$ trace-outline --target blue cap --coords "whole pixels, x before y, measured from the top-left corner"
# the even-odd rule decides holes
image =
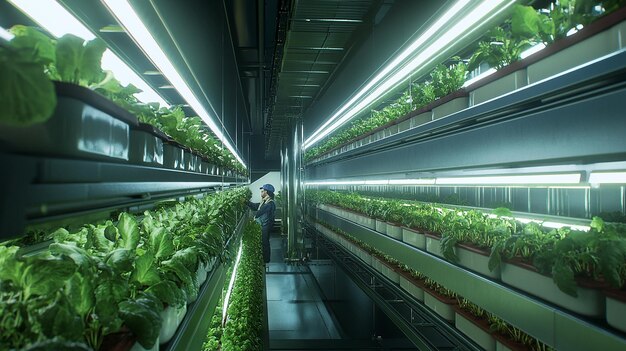
[[[275,188],[270,184],[265,184],[259,189],[264,189],[269,192],[272,192],[272,194],[275,190]]]

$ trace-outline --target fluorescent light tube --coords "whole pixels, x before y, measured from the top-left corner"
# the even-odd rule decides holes
[[[463,85],[463,87],[465,87],[469,86],[474,83],[496,72],[497,70],[493,68],[491,68],[483,72],[476,76],[466,81]]]
[[[3,40],[9,41],[13,39],[14,35],[9,32],[5,29],[1,27],[0,28],[0,38],[5,39]]]
[[[621,172],[591,172],[589,179],[589,183],[594,184],[626,184],[626,170]]]
[[[230,297],[233,289],[237,273],[238,267],[239,266],[242,253],[243,244],[241,240],[239,244],[239,249],[237,255],[236,260],[231,277],[226,295],[225,294],[224,302],[222,308],[222,325],[224,325],[226,321],[227,313],[229,302]]]
[[[435,179],[433,178],[424,178],[420,179],[397,179],[389,180],[389,185],[431,185],[435,184]]]
[[[511,0],[486,0],[476,7],[448,30],[443,33],[439,31],[471,2],[467,1],[458,1],[423,34],[370,81],[353,97],[345,104],[328,120],[311,135],[305,142],[304,149],[308,148],[339,127],[364,109],[409,76],[419,67],[428,65],[439,52],[457,40],[459,36],[464,36],[473,31],[479,22],[484,22],[487,15],[491,18],[507,8],[515,2]],[[392,74],[372,91],[373,87],[380,82],[394,70],[404,64],[410,55],[414,54],[420,48],[419,54],[411,59],[405,66]],[[425,47],[421,47],[434,37],[437,37],[434,41]],[[356,102],[364,96],[361,102]]]
[[[385,185],[389,184],[389,180],[367,180],[363,183],[366,185]]]
[[[92,40],[96,38],[94,34],[60,4],[53,0],[9,0],[12,4],[29,17],[40,26],[45,29],[57,38],[69,33],[87,40]],[[135,95],[141,102],[157,102],[162,106],[168,107],[170,105],[115,54],[108,49],[103,53],[102,64],[103,69],[112,71],[116,78],[124,85],[131,83],[144,92]]]
[[[564,174],[545,174],[523,175],[499,176],[484,176],[462,177],[446,177],[436,178],[435,184],[440,185],[499,185],[532,184],[576,184],[580,182],[581,175],[578,173],[568,173]]]
[[[102,0],[105,4],[131,37],[176,89],[190,106],[209,127],[217,137],[228,149],[239,162],[245,167],[245,164],[235,149],[230,142],[222,132],[222,126],[216,123],[217,116],[211,116],[194,94],[191,89],[177,71],[169,59],[134,10],[128,1],[124,0]]]
[[[534,219],[521,217],[509,217],[505,216],[501,218],[510,219],[514,219],[522,223],[526,224],[532,222],[536,223],[541,224],[545,227],[559,229],[565,227],[569,227],[574,230],[587,231],[591,230],[589,226],[577,225],[570,224],[558,222],[548,221],[543,221],[538,219]],[[498,218],[499,216],[492,214],[488,214],[488,217],[493,218]]]

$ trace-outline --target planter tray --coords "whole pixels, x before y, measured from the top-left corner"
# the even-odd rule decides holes
[[[55,82],[55,87],[57,94],[57,105],[51,117],[45,122],[26,127],[16,127],[4,126],[0,131],[0,143],[4,144],[7,149],[13,152],[48,156],[56,156],[114,161],[129,161],[129,128],[138,125],[136,117],[99,94],[88,89],[74,84]]]
[[[544,276],[538,273],[511,263],[502,262],[501,278],[503,282],[541,298],[554,304],[585,316],[600,318],[604,317],[605,309],[605,300],[601,289],[597,289],[587,288],[579,286],[577,288],[578,297],[571,296],[561,291],[553,281],[551,277]]]

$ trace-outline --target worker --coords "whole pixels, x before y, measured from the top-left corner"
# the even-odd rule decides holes
[[[261,203],[255,203],[248,201],[248,205],[251,209],[256,211],[255,218],[254,216],[255,221],[261,225],[262,229],[262,240],[263,256],[265,263],[269,263],[271,250],[270,249],[269,235],[274,223],[276,206],[274,202],[274,194],[275,188],[270,184],[265,184],[260,188],[261,192]]]

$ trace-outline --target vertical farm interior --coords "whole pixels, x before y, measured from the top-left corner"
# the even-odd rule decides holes
[[[0,350],[626,350],[626,65],[626,0],[234,0],[230,1],[110,0],[0,0]]]

